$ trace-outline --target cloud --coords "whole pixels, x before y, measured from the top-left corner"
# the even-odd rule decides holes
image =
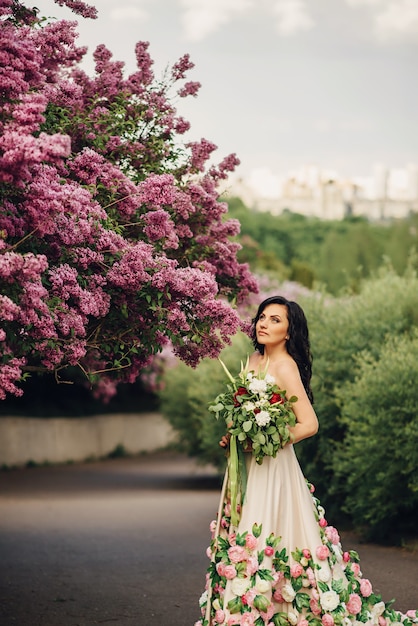
[[[245,12],[254,5],[253,0],[180,0],[180,4],[184,8],[184,12],[182,16],[182,21],[186,37],[190,41],[200,41],[236,16]]]
[[[149,14],[143,9],[139,7],[132,5],[123,5],[111,9],[110,16],[112,20],[120,21],[133,20],[139,20],[143,21],[148,18]]]
[[[347,4],[351,5],[352,6],[373,5],[382,4],[382,0],[346,0]]]
[[[305,0],[277,0],[273,6],[273,11],[277,17],[277,21],[276,26],[279,33],[285,36],[289,36],[301,31],[306,31],[312,29],[315,25],[313,20],[309,13]]]
[[[375,21],[376,32],[382,40],[388,40],[403,38],[409,35],[418,35],[418,4],[417,0],[392,0],[386,4],[383,11],[376,16]]]
[[[346,0],[347,4],[353,7],[369,7],[373,22],[373,28],[375,36],[382,41],[390,41],[418,35],[418,0]]]

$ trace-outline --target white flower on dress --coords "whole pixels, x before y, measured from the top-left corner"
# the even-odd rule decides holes
[[[337,562],[341,563],[343,559],[342,553],[340,548],[338,545],[334,545],[334,543],[331,547],[336,557]]]
[[[318,572],[317,576],[320,581],[323,582],[328,582],[331,576],[329,570],[323,567],[321,567]]]
[[[298,620],[298,614],[292,611],[289,611],[287,616],[288,620],[292,626],[294,626],[297,624]]]
[[[382,615],[385,609],[385,603],[382,601],[373,605],[372,609],[371,610],[373,621],[377,618]]]
[[[271,584],[269,581],[261,579],[257,574],[255,588],[259,593],[267,593],[271,588]]]
[[[200,597],[199,602],[199,606],[203,606],[207,601],[208,596],[208,592],[209,591],[205,590]]]
[[[283,586],[282,591],[282,596],[284,600],[288,603],[292,602],[295,597],[296,593],[291,584],[287,583]]]
[[[263,410],[256,414],[255,415],[255,420],[257,424],[261,427],[267,425],[271,420],[270,413],[269,415],[268,411]]]
[[[265,380],[266,379],[261,379],[255,378],[249,383],[249,388],[251,392],[256,394],[262,392],[260,393],[265,393],[267,390],[267,384]]]
[[[325,592],[321,595],[321,599],[320,599],[322,607],[325,611],[332,611],[336,609],[340,602],[339,596],[334,590],[330,590]]]
[[[240,596],[244,595],[249,588],[251,584],[251,581],[247,578],[240,578],[236,577],[232,582],[231,587],[232,593],[236,595],[236,596]]]

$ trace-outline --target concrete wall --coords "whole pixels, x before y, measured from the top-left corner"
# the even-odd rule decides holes
[[[0,418],[0,465],[25,465],[28,461],[58,463],[73,461],[80,461],[93,457],[104,457],[114,450],[116,446],[122,445],[128,453],[150,452],[166,446],[173,440],[174,434],[168,422],[158,413],[144,413],[142,414],[122,414],[100,415],[82,418],[35,418],[5,417]]]

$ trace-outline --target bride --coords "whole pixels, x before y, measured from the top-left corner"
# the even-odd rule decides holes
[[[293,408],[297,423],[289,428],[290,440],[274,457],[266,455],[260,465],[247,447],[246,461],[248,480],[238,523],[231,514],[230,479],[226,472],[217,519],[211,523],[212,539],[208,552],[211,560],[208,570],[206,588],[200,599],[202,617],[194,626],[340,626],[362,626],[411,625],[418,622],[417,611],[410,611],[405,615],[390,609],[373,590],[371,582],[362,577],[358,555],[353,551],[343,551],[337,529],[327,523],[324,510],[313,493],[315,489],[304,478],[292,445],[317,433],[318,420],[312,405],[313,397],[311,388],[312,362],[307,322],[303,311],[299,305],[280,296],[273,296],[261,303],[253,322],[252,337],[255,349],[249,360],[248,366],[255,376],[266,371],[288,397],[297,396]],[[225,435],[219,444],[224,447],[229,446],[229,435]]]

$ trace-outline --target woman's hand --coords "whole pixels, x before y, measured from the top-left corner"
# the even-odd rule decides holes
[[[230,434],[228,433],[224,435],[223,435],[220,441],[219,440],[219,445],[224,448],[227,448],[229,445],[230,438]]]

